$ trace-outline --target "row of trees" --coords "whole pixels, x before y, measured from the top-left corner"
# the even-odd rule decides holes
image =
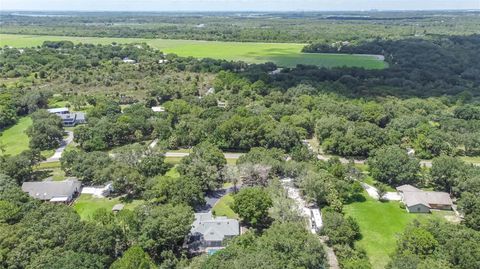
[[[354,43],[375,37],[396,39],[407,37],[413,37],[417,34],[424,35],[452,35],[456,34],[463,35],[477,33],[478,18],[473,15],[457,12],[426,12],[412,11],[400,13],[396,12],[369,12],[365,11],[362,16],[348,14],[326,14],[321,12],[267,13],[258,13],[253,16],[247,13],[239,15],[235,12],[228,12],[197,14],[150,14],[142,12],[93,14],[89,13],[75,12],[74,16],[67,12],[62,16],[53,17],[31,16],[27,17],[21,14],[5,14],[4,19],[3,33],[44,35],[71,36],[83,37],[87,36],[129,38],[148,38],[198,40],[249,42],[275,42],[306,43],[314,41],[320,41],[328,44],[346,41]],[[127,28],[124,22],[130,22]]]

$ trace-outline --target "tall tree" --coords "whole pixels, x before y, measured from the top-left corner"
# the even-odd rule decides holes
[[[268,210],[273,204],[272,200],[268,194],[263,188],[257,187],[250,187],[240,190],[234,197],[234,202],[232,207],[233,211],[239,215],[243,220],[247,224],[255,228],[263,228],[268,221]]]
[[[226,160],[222,152],[212,144],[207,142],[203,142],[195,147],[190,155],[182,159],[181,163],[178,166],[178,171],[184,176],[200,183],[200,185],[204,191],[212,191],[222,186],[224,180],[222,172],[226,164]]]
[[[374,156],[368,159],[368,163],[371,174],[375,179],[381,182],[396,186],[415,183],[418,181],[418,175],[420,171],[420,164],[418,160],[409,156],[405,150],[397,146],[389,146],[378,149],[375,153]]]
[[[153,206],[146,206],[137,210],[137,218],[140,224],[138,235],[138,244],[149,253],[151,257],[157,260],[161,260],[161,253],[165,251],[173,251],[177,254],[183,244],[186,237],[190,231],[194,218],[193,211],[189,206],[183,205],[177,205],[165,204],[167,205]]]
[[[122,257],[114,262],[110,267],[110,269],[134,269],[132,268],[139,269],[153,269],[157,268],[152,260],[148,254],[144,252],[142,248],[137,246],[133,246],[128,249],[125,253],[123,253]]]

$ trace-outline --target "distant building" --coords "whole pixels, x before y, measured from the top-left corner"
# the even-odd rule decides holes
[[[122,61],[125,63],[131,64],[135,64],[137,62],[135,60],[131,59],[130,59],[127,57],[125,57]]]
[[[52,114],[67,114],[69,113],[69,109],[67,107],[63,107],[61,108],[55,108],[47,109],[48,112]]]
[[[165,108],[162,106],[155,106],[157,107],[153,107],[151,108],[153,112],[165,112]]]
[[[281,68],[276,68],[278,69],[269,72],[268,74],[271,75],[276,75],[281,73],[283,69]]]
[[[226,108],[228,104],[226,101],[217,101],[217,106],[220,108]]]
[[[230,238],[240,235],[240,226],[238,220],[234,219],[229,219],[226,217],[214,217],[211,212],[206,213],[195,213],[195,220],[190,231],[189,244],[190,249],[195,252],[209,252],[209,249],[218,249],[224,247],[224,240]]]
[[[409,185],[403,185],[396,188],[398,192],[402,199],[402,202],[406,205],[406,210],[410,213],[429,213],[432,209],[443,210],[452,210],[453,203],[448,193],[444,192],[425,191],[418,189],[413,186]]]
[[[63,125],[68,127],[72,127],[78,124],[82,124],[86,123],[86,118],[85,113],[81,112],[78,112],[70,113],[69,109],[65,107],[61,108],[54,108],[46,110],[50,113],[58,115],[62,120],[63,121]]]
[[[62,118],[63,124],[64,126],[69,127],[73,127],[78,124],[85,124],[86,122],[86,118],[84,113],[80,112],[74,112],[76,113],[61,114],[57,115],[61,118]]]
[[[22,191],[26,192],[33,198],[44,201],[57,202],[61,202],[68,203],[80,193],[81,187],[81,182],[75,179],[71,179],[63,181],[53,181],[31,182],[24,182],[22,185]]]
[[[212,87],[208,89],[205,95],[215,94],[213,93],[215,93],[215,89]]]

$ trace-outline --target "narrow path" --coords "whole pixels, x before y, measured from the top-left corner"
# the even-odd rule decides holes
[[[58,162],[61,157],[64,151],[68,145],[72,142],[74,137],[74,133],[71,131],[64,131],[67,133],[67,137],[62,140],[60,147],[56,149],[54,154],[49,158],[43,162],[45,163]]]
[[[326,251],[328,264],[330,269],[340,269],[339,263],[335,253],[332,248],[327,245],[325,237],[320,237],[320,241],[323,243],[325,251]]]
[[[312,233],[316,235],[319,230],[323,227],[323,223],[321,213],[321,211],[317,208],[308,207],[306,202],[301,196],[300,191],[293,183],[293,179],[289,178],[285,178],[280,181],[287,192],[287,196],[291,199],[294,200],[298,207],[299,211],[303,213],[307,220],[308,225],[307,229]],[[330,269],[340,269],[336,255],[332,249],[326,243],[326,238],[318,235],[318,238],[322,243],[326,252],[328,264]]]

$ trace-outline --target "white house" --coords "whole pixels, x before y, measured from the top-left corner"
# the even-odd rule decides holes
[[[137,63],[136,62],[135,60],[131,59],[130,59],[127,57],[126,56],[123,60],[124,63],[133,64]]]

